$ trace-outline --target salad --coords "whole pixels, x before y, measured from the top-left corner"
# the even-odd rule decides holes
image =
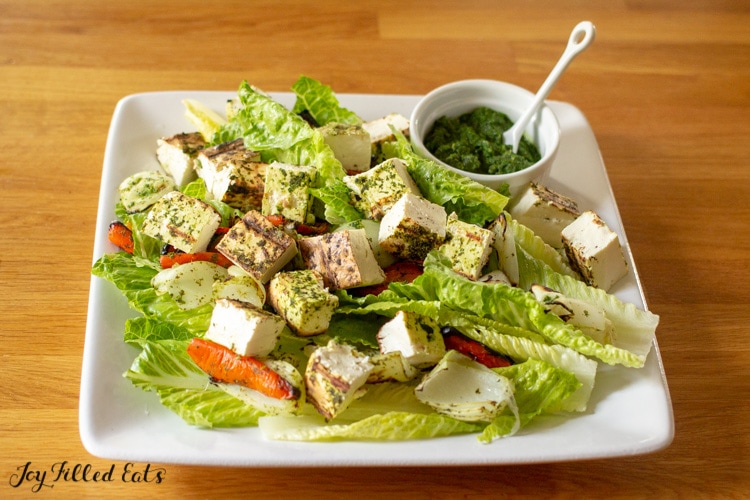
[[[220,175],[206,164],[198,172],[154,171],[124,179],[110,237],[122,250],[101,256],[92,272],[116,285],[139,316],[125,322],[124,341],[140,350],[126,376],[136,387],[157,393],[163,404],[190,424],[203,427],[259,426],[267,438],[289,440],[405,440],[474,433],[482,443],[513,434],[543,413],[585,411],[600,363],[640,369],[649,352],[659,318],[585,282],[565,254],[514,218],[510,210],[514,201],[414,154],[402,127],[394,126],[384,140],[369,143],[371,163],[352,165],[326,141],[325,127],[357,131],[367,125],[352,111],[342,108],[330,88],[303,76],[293,87],[298,103],[288,110],[245,82],[222,116],[194,101],[185,101],[189,122],[200,135],[194,156],[235,143],[267,180],[278,169],[305,176],[311,172],[292,167],[314,167],[304,189],[305,203],[298,203],[289,183],[258,191],[258,204],[248,207],[221,186]],[[424,238],[391,238],[397,242],[422,241],[408,251],[379,237],[382,227],[402,228],[406,213],[421,206],[445,211],[444,235],[426,245]],[[285,257],[255,269],[229,241],[247,234],[247,228],[262,226],[261,241],[288,243]],[[412,188],[387,204],[369,203],[366,189],[352,181],[373,172],[395,173]],[[191,240],[197,246],[180,249],[163,224],[190,206],[203,206],[202,233]],[[333,249],[348,248],[359,273],[368,278],[353,286],[339,283],[353,273],[334,270],[335,259],[319,261]],[[294,317],[291,296],[304,277],[321,299],[302,320]],[[581,305],[605,318],[605,329],[574,321],[569,310]],[[487,237],[478,261],[466,257],[467,242],[479,233]],[[237,325],[254,325],[249,340],[237,333]]]

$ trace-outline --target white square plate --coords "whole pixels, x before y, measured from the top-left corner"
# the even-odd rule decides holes
[[[189,426],[160,404],[155,394],[141,391],[122,376],[138,353],[122,341],[125,320],[134,315],[123,296],[107,281],[92,276],[82,372],[79,417],[80,434],[85,447],[91,454],[108,459],[156,463],[271,467],[290,466],[401,466],[517,464],[577,460],[635,455],[656,451],[670,445],[674,431],[672,407],[657,344],[641,370],[600,365],[588,412],[566,416],[547,416],[538,418],[516,436],[481,445],[473,435],[400,442],[347,442],[319,443],[267,441],[257,428],[207,430]],[[158,168],[155,156],[156,138],[193,129],[184,117],[183,98],[194,98],[221,112],[227,100],[237,94],[229,92],[188,91],[135,94],[120,100],[115,110],[105,151],[93,259],[117,249],[107,240],[107,225],[113,220],[119,182],[137,171]],[[612,291],[621,299],[645,308],[645,302],[636,270],[595,136],[581,111],[568,103],[550,102],[562,129],[560,148],[547,185],[577,199],[581,208],[595,210],[620,236],[631,271]],[[340,94],[340,103],[369,120],[396,111],[408,117],[419,96]],[[271,96],[290,107],[295,102],[293,93],[275,93]]]

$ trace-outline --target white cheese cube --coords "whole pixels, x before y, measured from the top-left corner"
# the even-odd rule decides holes
[[[198,155],[198,174],[204,181],[208,191],[214,199],[219,200],[243,212],[261,209],[264,188],[264,181],[267,165],[261,162],[260,153],[245,148],[243,139],[238,139],[231,142],[204,149]]]
[[[408,138],[410,127],[409,119],[398,113],[391,113],[383,117],[367,122],[363,124],[363,129],[369,133],[371,141],[371,153],[373,163],[379,163],[385,158],[382,158],[382,147],[384,143],[395,140],[395,135],[391,126]]]
[[[168,192],[175,191],[177,187],[173,179],[168,175],[158,171],[144,171],[132,175],[127,178],[119,185],[118,189],[121,203],[128,213],[134,213],[142,211],[146,209],[155,203]]]
[[[149,211],[143,223],[142,230],[145,234],[161,240],[186,253],[204,252],[221,221],[220,215],[209,205],[198,199],[190,197],[178,191],[173,191],[163,196]]]
[[[445,345],[439,326],[435,320],[429,317],[406,311],[399,311],[394,318],[383,325],[376,336],[382,354],[398,351],[405,357],[410,364],[416,367],[431,366],[438,362],[445,353]]]
[[[281,215],[287,219],[301,223],[311,222],[314,218],[310,212],[312,205],[313,198],[309,190],[314,184],[317,174],[316,168],[311,166],[297,166],[273,161],[267,168],[265,179],[265,186],[262,201],[262,215]]]
[[[343,181],[357,197],[356,203],[368,219],[380,220],[388,211],[404,194],[409,193],[417,195],[421,194],[418,188],[409,174],[405,164],[401,159],[391,158],[362,173],[344,177]]]
[[[362,390],[373,367],[367,356],[358,352],[349,346],[330,341],[326,346],[319,347],[311,354],[305,372],[305,379],[307,398],[324,418],[331,420],[343,411],[357,398],[363,394]]]
[[[594,211],[585,211],[573,222],[563,229],[562,236],[565,251],[572,268],[578,272],[586,283],[606,291],[616,282],[628,273],[627,263],[618,237]]]
[[[164,171],[170,175],[179,187],[183,187],[197,178],[197,157],[199,152],[206,147],[206,143],[201,133],[197,132],[190,133],[182,133],[171,136],[158,139],[156,152],[157,158]]]
[[[555,248],[562,248],[561,231],[581,214],[576,202],[572,199],[543,186],[531,182],[519,195],[509,211],[514,220],[527,227],[548,244]]]
[[[323,126],[318,129],[323,136],[325,142],[332,150],[335,156],[339,161],[346,172],[362,172],[368,170],[371,165],[371,141],[369,133],[360,125],[351,125],[332,122]]]
[[[277,272],[290,262],[297,253],[297,246],[293,238],[272,223],[258,211],[251,210],[229,230],[217,245],[217,250],[224,255],[236,265],[262,283],[266,283]]]
[[[403,355],[399,350],[386,353],[378,353],[370,356],[370,360],[373,365],[373,368],[368,377],[367,383],[376,383],[392,381],[401,382],[412,380],[420,373]]]
[[[270,282],[268,292],[269,301],[277,313],[284,318],[291,329],[301,336],[311,336],[323,333],[327,330],[334,311],[338,304],[338,298],[327,291],[324,286],[322,278],[319,274],[311,270],[297,270],[277,273]]]
[[[476,281],[482,274],[482,270],[488,261],[493,247],[495,235],[493,231],[459,220],[456,214],[452,213],[448,218],[446,227],[447,241],[440,247],[440,251],[451,260],[454,271]]]
[[[412,193],[405,193],[391,208],[381,220],[378,239],[381,247],[393,255],[402,259],[418,261],[423,260],[429,251],[441,245],[446,237],[446,228],[447,216],[444,208]]]
[[[298,241],[300,252],[307,268],[318,272],[323,278],[325,286],[334,290],[368,286],[382,283],[385,278],[385,274],[378,264],[364,229],[350,229],[352,230],[339,231],[309,238],[303,238]]]
[[[240,355],[259,357],[267,356],[274,348],[285,325],[285,321],[279,316],[263,310],[247,303],[229,299],[220,299],[216,302],[205,338],[225,346]]]

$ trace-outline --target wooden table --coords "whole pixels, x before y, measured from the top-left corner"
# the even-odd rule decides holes
[[[105,141],[115,104],[121,97],[138,92],[181,89],[234,90],[243,78],[264,89],[286,91],[301,73],[314,76],[339,92],[421,94],[445,82],[472,77],[502,79],[535,90],[556,61],[573,25],[588,18],[598,26],[596,43],[570,66],[550,97],[575,104],[586,116],[595,131],[649,302],[662,319],[657,334],[670,387],[676,424],[675,440],[667,449],[650,455],[576,463],[466,468],[238,469],[166,465],[162,483],[62,481],[41,491],[46,497],[273,498],[419,498],[570,497],[740,497],[750,494],[750,429],[747,400],[750,395],[750,307],[746,301],[750,256],[750,27],[750,4],[741,1],[657,0],[503,2],[498,0],[341,2],[330,0],[277,2],[0,0],[0,199],[0,337],[3,348],[0,399],[0,497],[32,497],[31,481],[15,489],[11,484],[26,464],[44,470],[59,462],[105,470],[125,464],[91,456],[81,445],[78,429],[78,398],[98,192]]]

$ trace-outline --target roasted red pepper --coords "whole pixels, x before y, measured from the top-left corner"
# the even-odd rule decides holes
[[[500,354],[494,352],[482,344],[461,334],[452,328],[445,328],[443,331],[445,346],[447,350],[455,350],[490,368],[494,368],[511,366],[512,362],[506,357]]]
[[[109,224],[108,235],[108,240],[124,251],[132,254],[134,250],[134,241],[132,231],[122,222],[116,221]]]

